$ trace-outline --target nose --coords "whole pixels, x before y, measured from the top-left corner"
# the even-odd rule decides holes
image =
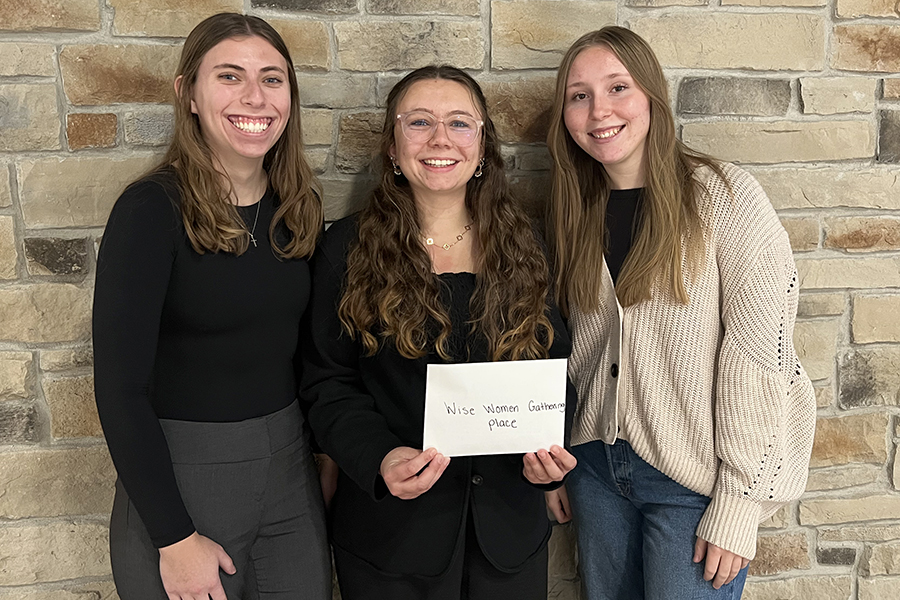
[[[602,97],[598,98],[592,98],[590,108],[590,116],[593,120],[600,121],[609,116],[611,112],[611,105],[605,98]]]
[[[265,97],[261,86],[259,82],[251,80],[248,80],[245,86],[242,101],[245,105],[258,107],[265,104]]]
[[[436,123],[435,128],[429,143],[434,146],[449,146],[453,143],[449,140],[447,126],[442,118]]]

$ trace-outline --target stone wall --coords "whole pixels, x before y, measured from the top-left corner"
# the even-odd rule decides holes
[[[818,392],[819,422],[807,495],[766,522],[746,599],[874,600],[900,597],[900,178],[900,12],[893,0],[619,0],[615,1],[335,0],[0,0],[0,600],[85,600],[115,597],[105,545],[114,473],[102,439],[92,399],[90,307],[97,243],[110,207],[123,185],[157,160],[171,131],[170,81],[182,38],[203,16],[226,9],[265,16],[285,35],[297,64],[309,155],[325,186],[328,219],[347,214],[368,184],[366,172],[386,92],[406,69],[434,62],[447,62],[471,70],[484,85],[502,137],[514,187],[536,209],[546,196],[548,156],[542,145],[555,68],[564,49],[581,33],[612,22],[628,26],[651,40],[668,72],[682,138],[694,147],[747,166],[768,191],[792,238],[803,289],[795,341]],[[552,598],[577,598],[570,530],[558,529],[552,552]]]

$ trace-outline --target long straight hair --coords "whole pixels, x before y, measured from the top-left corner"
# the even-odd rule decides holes
[[[339,305],[339,316],[345,330],[362,344],[368,354],[374,354],[386,339],[395,344],[399,354],[408,358],[421,357],[432,348],[443,358],[451,360],[447,345],[452,326],[447,308],[441,304],[440,281],[433,271],[432,262],[422,242],[423,238],[410,185],[404,176],[394,174],[388,150],[395,141],[397,107],[411,86],[420,81],[445,80],[456,82],[468,90],[484,122],[482,144],[484,155],[483,175],[467,182],[465,205],[475,221],[481,252],[476,265],[476,289],[470,301],[471,329],[486,338],[490,360],[547,357],[554,333],[546,311],[549,293],[549,267],[530,220],[509,191],[495,127],[488,114],[484,95],[476,82],[467,73],[450,66],[428,66],[413,71],[396,84],[389,94],[380,144],[380,183],[358,218],[358,237],[349,250],[345,289]]]
[[[636,225],[633,243],[616,283],[617,296],[624,307],[650,298],[658,282],[682,304],[690,301],[684,284],[682,260],[689,269],[701,258],[704,244],[702,227],[695,196],[704,191],[694,176],[697,166],[707,165],[724,180],[723,171],[713,159],[690,149],[676,138],[674,118],[669,105],[668,86],[661,67],[651,48],[640,36],[623,27],[609,26],[582,36],[567,51],[559,68],[547,142],[552,159],[552,194],[547,213],[547,236],[556,276],[556,295],[561,309],[567,316],[572,306],[589,313],[598,307],[605,245],[605,218],[611,182],[603,165],[580,148],[568,132],[564,120],[567,79],[573,63],[579,54],[587,48],[602,47],[612,52],[626,68],[636,84],[648,97],[650,106],[650,124],[645,142],[646,176],[640,217]]]
[[[278,196],[280,203],[269,227],[271,244],[275,252],[286,259],[311,256],[323,223],[321,191],[303,152],[297,81],[288,49],[281,36],[265,21],[257,17],[231,13],[220,13],[207,18],[196,26],[186,39],[175,76],[182,79],[174,104],[175,121],[173,138],[158,170],[171,167],[177,172],[183,222],[192,247],[199,253],[220,251],[240,255],[247,250],[249,238],[236,209],[230,199],[232,191],[230,182],[220,169],[202,133],[198,116],[192,113],[191,104],[198,71],[205,55],[223,40],[259,37],[271,44],[285,58],[291,94],[291,103],[288,121],[282,135],[264,157],[263,168],[267,171],[269,184]],[[280,245],[274,229],[281,221],[292,234],[284,246]]]

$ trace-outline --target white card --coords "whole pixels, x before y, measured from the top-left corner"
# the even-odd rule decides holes
[[[567,359],[546,359],[454,364],[428,364],[427,371],[424,435],[424,448],[433,447],[446,456],[456,456],[524,453],[563,444],[565,416]]]

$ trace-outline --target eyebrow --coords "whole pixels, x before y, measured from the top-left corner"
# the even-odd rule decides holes
[[[213,67],[213,69],[229,69],[244,72],[246,72],[246,69],[238,65],[233,64],[229,63],[223,63]],[[263,67],[260,71],[263,72],[276,71],[281,73],[285,73],[283,69],[277,66],[272,65],[272,66]]]
[[[475,117],[475,115],[473,115],[467,111],[463,110],[454,110],[446,113],[445,112],[445,116],[460,115],[465,115]],[[418,108],[412,108],[404,112],[427,112],[433,114],[435,113],[429,109],[420,107]]]
[[[625,77],[632,79],[631,75],[627,72],[620,73],[616,72],[618,73],[613,73],[607,76],[606,79],[613,79]],[[578,81],[567,84],[566,88],[587,85],[586,82]]]

